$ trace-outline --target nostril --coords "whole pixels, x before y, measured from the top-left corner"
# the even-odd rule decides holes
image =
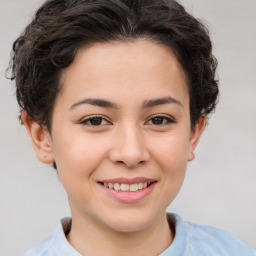
[[[142,165],[146,163],[146,161],[142,160],[143,161],[135,162],[131,162],[133,163],[126,161],[128,162],[122,161],[116,161],[116,164],[128,166],[126,167],[130,168],[134,168],[135,166]]]
[[[133,150],[128,150],[127,147],[123,149],[115,148],[109,153],[109,160],[114,164],[121,166],[126,166],[129,168],[133,168],[136,166],[141,166],[148,162],[150,158],[149,154],[147,151],[143,150],[139,151]]]

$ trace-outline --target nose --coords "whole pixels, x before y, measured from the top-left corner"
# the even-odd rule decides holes
[[[120,129],[118,133],[113,140],[113,145],[110,151],[109,156],[110,161],[116,164],[120,164],[125,166],[129,168],[134,168],[149,161],[150,155],[147,149],[142,135],[138,128],[129,126],[123,129]]]

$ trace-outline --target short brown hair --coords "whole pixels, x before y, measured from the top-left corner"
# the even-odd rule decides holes
[[[20,37],[14,42],[11,68],[13,73],[11,79],[16,79],[16,94],[21,111],[25,110],[33,119],[41,125],[51,129],[51,121],[55,99],[61,89],[60,81],[62,70],[70,66],[80,48],[102,42],[121,41],[125,42],[142,38],[160,43],[172,49],[180,63],[185,73],[189,88],[191,127],[194,127],[200,116],[209,114],[215,107],[218,94],[218,83],[215,77],[217,62],[212,53],[212,46],[206,26],[201,22],[189,14],[185,10],[177,1],[171,0],[48,0],[39,8],[30,24],[26,28]]]

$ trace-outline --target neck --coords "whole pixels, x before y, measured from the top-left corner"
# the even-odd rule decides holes
[[[156,221],[151,225],[143,230],[132,232],[121,232],[112,229],[87,217],[80,218],[72,213],[72,227],[70,232],[67,237],[70,244],[81,254],[87,256],[96,256],[104,254],[104,256],[117,256],[121,255],[125,256],[148,255],[158,255],[164,251],[173,242],[174,235],[169,227],[165,213]]]

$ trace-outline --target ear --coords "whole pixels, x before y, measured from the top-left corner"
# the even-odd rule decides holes
[[[22,111],[21,118],[24,124],[29,135],[34,149],[36,153],[37,157],[41,162],[49,164],[54,163],[54,158],[51,145],[51,137],[46,127],[44,127],[40,126],[37,122],[33,121],[32,116],[28,115],[26,111]]]
[[[192,161],[195,157],[194,151],[204,130],[206,122],[206,117],[200,117],[197,123],[196,124],[195,128],[192,131],[191,129],[190,140],[190,145],[188,155],[188,161]]]

